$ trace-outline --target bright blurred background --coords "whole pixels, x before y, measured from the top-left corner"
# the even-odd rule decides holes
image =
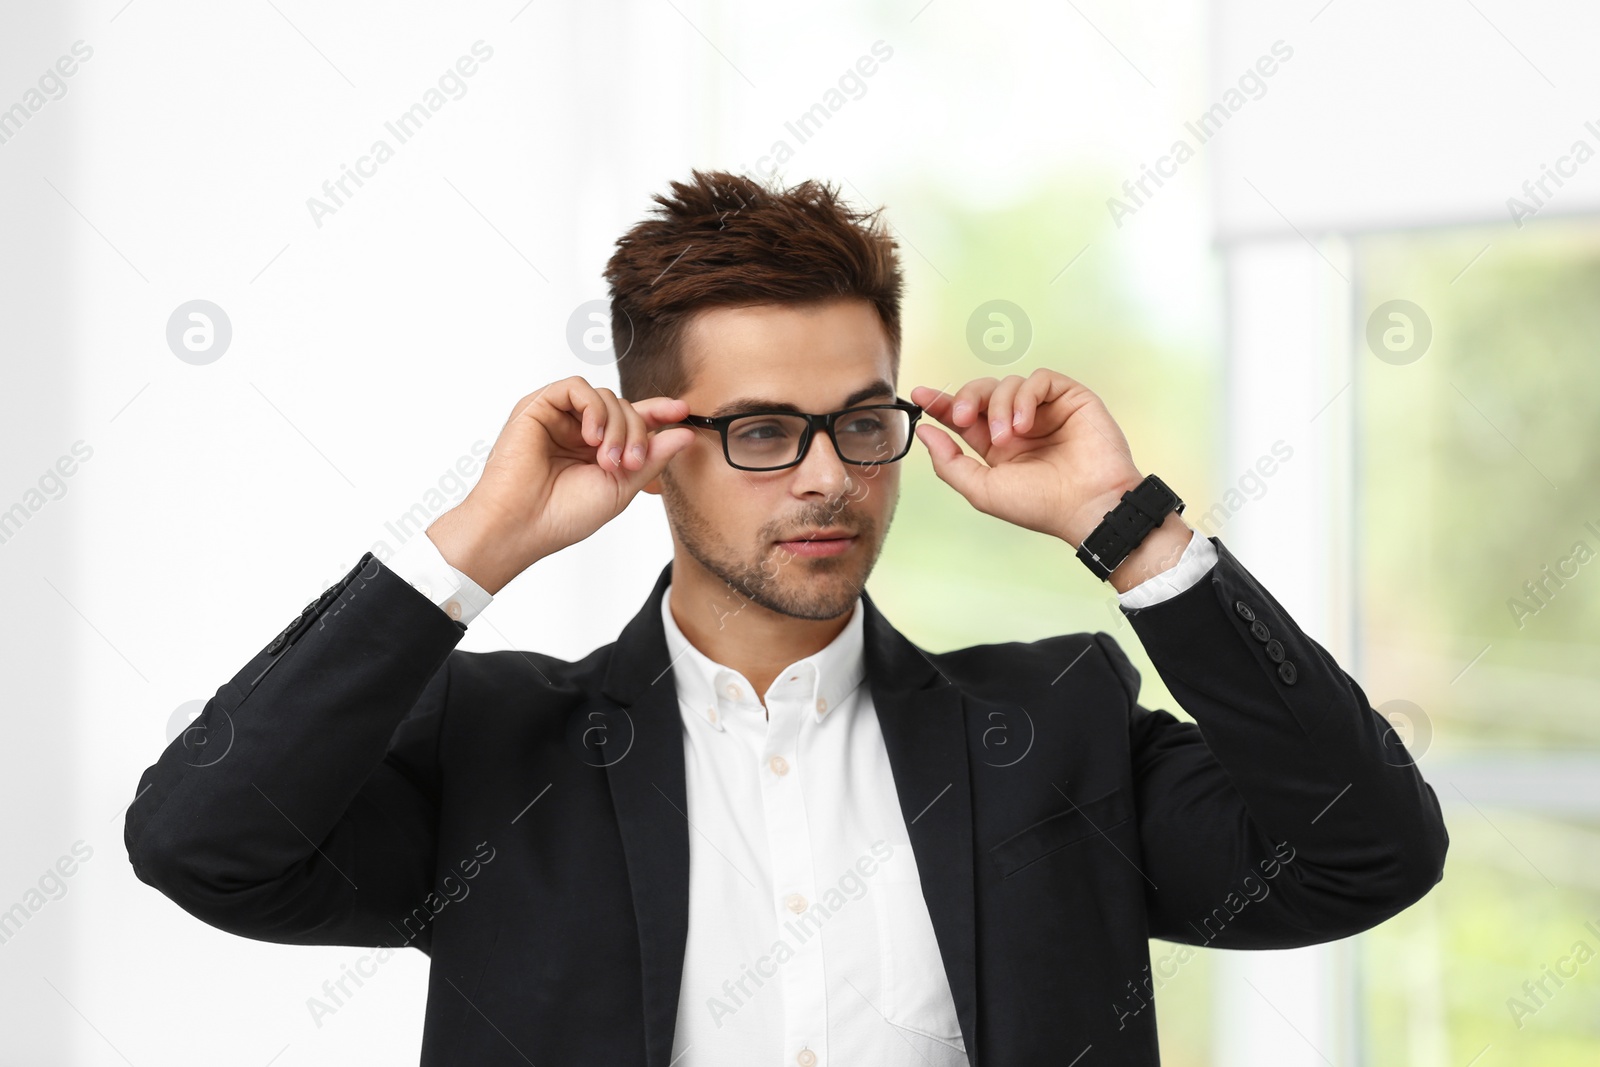
[[[427,961],[402,952],[332,1017],[314,1020],[306,1004],[361,951],[267,946],[205,928],[131,875],[120,820],[141,772],[205,698],[368,548],[385,555],[461,497],[515,399],[574,372],[615,388],[615,368],[568,343],[615,239],[691,166],[837,184],[862,206],[885,206],[908,271],[901,392],[1053,367],[1089,383],[1124,427],[1138,462],[1180,492],[1191,524],[1222,539],[1389,716],[1445,807],[1452,837],[1446,879],[1415,907],[1355,939],[1288,953],[1201,952],[1177,966],[1178,946],[1152,942],[1163,1061],[1176,1067],[1594,1065],[1600,1055],[1600,479],[1600,72],[1591,55],[1600,13],[1574,2],[1383,5],[1374,0],[970,3],[951,0],[754,6],[714,0],[420,4],[113,0],[0,7],[0,320],[0,578],[13,606],[0,628],[10,714],[0,756],[0,911],[0,1062],[28,1065],[409,1062],[418,1047]],[[1181,714],[1110,596],[1060,544],[980,515],[934,477],[920,448],[907,460],[897,524],[869,588],[899,629],[931,650],[1092,629],[1113,633],[1142,669],[1142,703]],[[641,496],[616,523],[517,580],[472,627],[461,648],[530,647],[573,658],[614,639],[671,553],[658,498]],[[169,320],[199,299],[230,337],[185,360],[169,340]],[[382,138],[393,152],[335,201],[325,190]],[[433,91],[427,119],[402,144],[387,126]]]

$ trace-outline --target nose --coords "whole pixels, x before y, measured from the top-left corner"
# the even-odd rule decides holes
[[[794,490],[797,494],[818,493],[830,500],[843,494],[849,486],[853,465],[845,463],[838,455],[831,438],[827,433],[820,431],[813,434],[806,454],[794,469]]]

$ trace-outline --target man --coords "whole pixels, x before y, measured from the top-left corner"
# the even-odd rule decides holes
[[[286,943],[420,948],[432,957],[422,1063],[993,1065],[1158,1063],[1147,938],[1241,949],[1311,945],[1367,930],[1417,900],[1440,879],[1448,841],[1436,799],[1358,686],[1217,539],[1196,536],[1163,483],[1140,472],[1117,425],[1093,391],[1053,369],[898,397],[901,274],[883,226],[810,181],[781,192],[723,172],[696,173],[625,237],[608,266],[623,396],[568,376],[517,402],[472,493],[386,564],[368,554],[216,692],[194,728],[141,777],[125,836],[136,874],[203,921],[243,936]],[[1112,587],[1161,676],[1199,726],[1138,705],[1139,675],[1109,634],[1078,634],[929,654],[891,627],[863,589],[888,532],[913,435],[942,479],[983,513],[1063,540]],[[619,639],[572,663],[533,652],[456,652],[465,627],[514,576],[601,528],[641,490],[663,496],[674,556]],[[230,742],[225,757],[192,758],[194,732]]]

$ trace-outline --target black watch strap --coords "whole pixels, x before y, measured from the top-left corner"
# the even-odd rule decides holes
[[[1139,485],[1123,494],[1119,503],[1110,511],[1106,512],[1102,521],[1082,542],[1077,551],[1078,558],[1103,582],[1150,533],[1164,521],[1166,515],[1175,510],[1181,514],[1186,504],[1157,476],[1150,473]]]

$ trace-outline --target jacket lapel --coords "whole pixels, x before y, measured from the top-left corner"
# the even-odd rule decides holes
[[[669,561],[644,604],[620,634],[608,663],[602,690],[632,724],[632,743],[626,755],[605,765],[628,869],[640,939],[647,1067],[669,1067],[688,929],[689,845],[682,727],[660,611],[660,599],[672,577]],[[921,880],[970,1060],[976,1065],[976,982],[972,823],[963,696],[917,648],[892,627],[863,592],[866,673]]]
[[[890,625],[865,593],[864,648],[868,681],[916,862],[923,892],[942,957],[970,1064],[978,1065],[974,871],[972,814],[963,693],[938,670],[924,653]]]

